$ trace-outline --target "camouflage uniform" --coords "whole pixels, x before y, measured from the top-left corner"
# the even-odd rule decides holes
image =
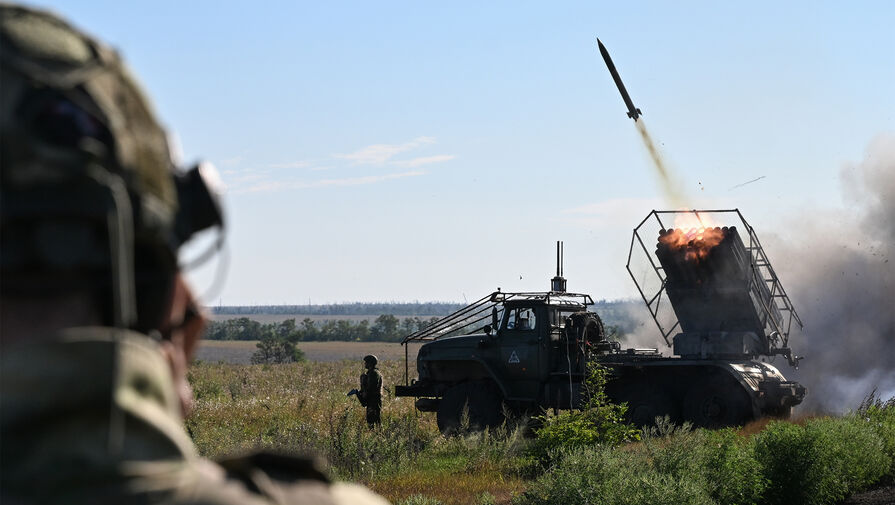
[[[311,460],[271,454],[255,454],[214,463],[199,457],[182,423],[182,396],[174,381],[182,379],[162,350],[179,349],[163,321],[177,274],[176,251],[194,232],[222,222],[217,208],[202,199],[212,199],[203,180],[201,188],[175,174],[166,139],[144,97],[115,52],[48,13],[0,3],[0,206],[2,219],[0,292],[5,305],[85,296],[99,309],[97,319],[110,326],[68,328],[42,334],[39,321],[17,320],[16,331],[0,335],[0,504],[85,503],[259,504],[332,503],[383,504],[388,502],[358,485],[330,483]]]
[[[0,479],[0,502],[7,504],[30,503],[92,503],[250,504],[337,503],[382,504],[387,502],[357,484],[331,484],[311,460],[268,454],[256,454],[215,463],[200,458],[183,427],[168,368],[154,341],[139,333],[111,328],[88,327],[62,331],[49,342],[5,346],[0,361],[0,420],[3,441],[0,452],[3,469]]]
[[[358,395],[366,409],[366,421],[371,428],[381,423],[382,391],[382,375],[376,367],[377,360],[375,356],[369,355],[363,359],[368,371],[360,376],[360,390]]]

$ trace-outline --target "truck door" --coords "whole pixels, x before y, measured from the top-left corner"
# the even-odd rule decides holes
[[[507,380],[506,385],[509,396],[520,398],[532,399],[537,398],[539,390],[539,341],[540,327],[548,323],[540,320],[539,311],[534,307],[519,306],[506,309],[500,333],[500,345],[501,367]]]

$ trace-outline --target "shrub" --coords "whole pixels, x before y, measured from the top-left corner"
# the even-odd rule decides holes
[[[585,389],[586,401],[583,409],[579,411],[565,411],[554,416],[542,416],[536,419],[543,424],[536,429],[537,443],[534,450],[543,457],[554,449],[589,446],[598,444],[612,446],[625,442],[639,439],[639,430],[625,422],[626,406],[611,403],[605,393],[605,386],[608,374],[607,369],[592,362],[588,367],[588,374],[584,385]]]
[[[298,362],[305,361],[305,354],[297,347],[295,343],[281,336],[270,333],[266,333],[256,345],[258,350],[254,352],[251,358],[252,364],[276,364]]]
[[[755,436],[756,457],[762,463],[765,477],[769,482],[765,501],[771,505],[792,503],[819,504],[834,503],[853,493],[864,489],[879,480],[891,466],[891,457],[885,453],[882,440],[868,423],[855,418],[833,419],[811,419],[802,426],[781,422],[773,422],[761,433]]]
[[[553,459],[558,463],[533,483],[517,501],[517,505],[554,504],[598,504],[650,505],[654,504],[707,505],[714,503],[699,480],[689,476],[679,477],[657,471],[651,464],[645,451],[597,446],[582,448],[560,449],[561,455]]]

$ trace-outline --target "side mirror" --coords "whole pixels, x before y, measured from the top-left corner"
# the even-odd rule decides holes
[[[492,318],[492,322],[491,327],[493,328],[497,328],[498,326],[498,313],[496,307],[492,307],[492,315],[491,313]]]
[[[490,324],[486,324],[483,329],[485,333],[489,336],[491,336],[493,329],[491,325]]]

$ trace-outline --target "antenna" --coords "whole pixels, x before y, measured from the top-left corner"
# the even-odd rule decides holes
[[[566,292],[566,280],[563,276],[563,262],[564,246],[562,241],[557,241],[556,245],[557,251],[556,255],[557,259],[556,272],[556,276],[551,281],[551,291],[559,293],[563,293]]]

